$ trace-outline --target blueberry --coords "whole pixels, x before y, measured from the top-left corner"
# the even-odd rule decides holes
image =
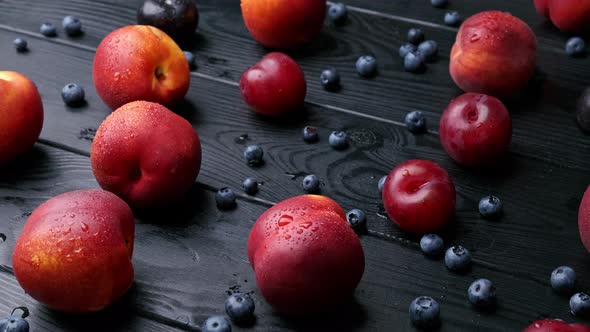
[[[421,237],[420,243],[420,247],[422,251],[425,255],[434,257],[439,256],[444,252],[444,244],[443,239],[439,236],[435,234],[426,234]]]
[[[426,40],[418,45],[417,53],[421,56],[427,61],[432,61],[436,60],[438,53],[438,45],[435,41],[431,40]]]
[[[426,132],[426,119],[422,112],[418,111],[412,111],[407,114],[404,120],[405,123],[408,129],[411,133],[417,134]]]
[[[377,70],[377,63],[376,58],[370,55],[364,55],[360,57],[359,57],[356,63],[356,69],[359,75],[363,77],[372,77],[376,74]]]
[[[567,294],[567,293],[571,294],[575,288],[576,278],[576,274],[574,270],[570,267],[566,266],[560,266],[553,271],[550,279],[552,288],[557,292]]]
[[[458,26],[461,20],[461,18],[460,14],[456,11],[450,11],[446,13],[444,17],[444,22],[446,25],[455,27]]]
[[[408,53],[414,53],[417,49],[416,45],[409,43],[407,43],[399,47],[399,54],[400,58],[404,59]]]
[[[23,318],[16,316],[12,316],[7,318],[0,320],[0,331],[5,332],[28,332],[30,328],[29,323]]]
[[[263,157],[264,153],[261,147],[257,145],[250,145],[245,149],[243,154],[246,159],[247,163],[251,166],[255,166],[259,165],[263,163]]]
[[[445,254],[445,264],[449,270],[454,271],[463,271],[467,269],[471,264],[471,255],[469,251],[465,248],[461,246],[453,246],[448,249]]]
[[[355,209],[351,210],[346,213],[346,217],[349,224],[356,232],[360,232],[366,229],[366,216],[364,212],[362,210],[358,209]]]
[[[569,302],[571,311],[575,316],[584,317],[590,317],[590,296],[584,293],[576,293],[571,297]]]
[[[493,196],[487,196],[480,199],[478,207],[480,215],[485,218],[490,219],[494,219],[499,217],[502,215],[503,207],[501,200],[497,197],[492,195]]]
[[[227,298],[225,305],[225,310],[227,314],[233,322],[238,323],[245,323],[253,321],[254,317],[255,304],[252,298],[248,294],[240,293],[235,293]]]
[[[201,331],[204,332],[231,332],[231,325],[227,319],[225,317],[221,316],[213,316],[208,318],[207,318],[203,324],[202,323]]]
[[[566,43],[565,48],[566,54],[570,56],[575,57],[583,55],[586,51],[586,46],[585,42],[582,38],[578,37],[571,37]]]
[[[330,6],[328,10],[328,17],[334,24],[339,25],[343,24],[346,21],[348,12],[347,9],[346,5],[342,3],[335,3],[331,5]]]
[[[496,289],[492,282],[487,279],[483,278],[474,281],[468,289],[468,298],[471,303],[475,306],[481,308],[486,308],[494,305],[496,300]]]
[[[420,296],[411,302],[409,309],[409,314],[411,322],[416,326],[422,328],[434,328],[438,326],[440,322],[439,318],[440,316],[440,307],[437,301],[430,297],[426,296]]]
[[[308,143],[314,143],[318,141],[319,140],[319,136],[317,130],[317,128],[312,126],[305,126],[303,130],[303,140]]]
[[[421,71],[424,67],[424,60],[420,54],[413,52],[409,52],[411,53],[407,53],[403,61],[404,69],[409,72],[417,72]]]
[[[225,209],[223,210],[235,208],[236,204],[236,196],[234,192],[231,188],[225,187],[218,190],[215,195],[216,204],[219,209]]]
[[[441,8],[445,7],[448,3],[448,0],[431,0],[432,7],[433,6],[437,8]]]
[[[414,45],[417,45],[424,41],[425,36],[423,31],[421,29],[417,28],[413,28],[408,31],[407,38],[408,42]]]
[[[378,183],[378,188],[379,192],[382,192],[383,190],[384,185],[387,178],[387,175],[386,175],[382,177],[381,177]]]
[[[65,16],[62,22],[63,29],[65,30],[66,34],[70,36],[74,36],[80,34],[82,29],[82,25],[81,21],[77,18],[73,16]]]
[[[53,37],[57,35],[57,31],[55,26],[52,23],[46,22],[40,26],[40,33],[45,36],[48,37]]]
[[[243,187],[246,194],[251,195],[255,195],[258,191],[258,183],[256,179],[252,177],[247,177],[243,182]]]
[[[333,148],[339,150],[346,149],[348,146],[348,138],[347,134],[343,131],[334,131],[330,134],[329,139],[329,145]]]
[[[26,52],[28,49],[28,44],[26,40],[22,38],[18,37],[20,38],[16,38],[13,42],[15,49],[16,47],[17,52],[21,52],[19,53]]]
[[[85,99],[85,94],[84,89],[80,86],[74,83],[69,83],[63,87],[61,94],[63,100],[66,105],[71,106],[79,106],[83,104]]]
[[[189,51],[183,51],[185,57],[191,69],[195,67],[195,57],[193,53]]]
[[[320,82],[323,87],[327,90],[332,91],[336,90],[340,85],[340,76],[336,70],[335,68],[327,68],[321,72],[320,78]]]
[[[312,174],[305,176],[302,182],[302,184],[304,191],[311,194],[319,192],[320,183],[319,179],[316,175]]]

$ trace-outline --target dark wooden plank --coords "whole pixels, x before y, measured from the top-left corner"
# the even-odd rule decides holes
[[[428,116],[430,128],[436,130],[441,112],[452,98],[462,92],[455,86],[448,73],[448,55],[455,37],[454,30],[428,26],[423,26],[428,37],[437,40],[440,45],[441,58],[426,74],[416,75],[404,72],[396,54],[398,46],[405,41],[406,31],[417,24],[365,13],[351,12],[349,25],[339,28],[327,25],[321,36],[308,47],[292,54],[302,65],[309,85],[308,100],[316,103],[335,106],[391,121],[401,122],[409,110],[420,109]],[[522,98],[510,102],[508,106],[512,113],[514,129],[512,152],[554,163],[560,166],[590,169],[590,160],[584,157],[590,143],[590,139],[576,128],[573,115],[576,98],[585,85],[590,84],[590,67],[585,59],[571,59],[558,49],[541,47],[539,54],[540,81]],[[242,22],[238,0],[204,0],[199,2],[202,15],[200,31],[195,40],[199,73],[224,78],[235,82],[246,68],[254,63],[268,51],[252,40]],[[85,36],[67,40],[94,48],[102,38],[116,27],[135,23],[136,9],[141,0],[126,1],[108,0],[97,1],[80,0],[69,2],[58,1],[35,3],[28,1],[8,0],[0,3],[0,20],[28,31],[37,31],[40,22],[46,20],[59,21],[64,14],[73,12],[86,22]],[[353,67],[357,57],[365,53],[374,53],[379,60],[381,70],[379,76],[372,80],[359,79]],[[343,89],[338,94],[322,91],[317,78],[321,70],[328,66],[335,66],[342,75]],[[397,2],[396,4],[418,3],[433,12],[427,1]],[[568,149],[562,149],[562,142],[568,142]]]
[[[367,260],[365,274],[355,294],[356,303],[335,314],[312,319],[290,319],[274,314],[257,292],[245,250],[247,236],[253,222],[267,207],[240,200],[236,210],[222,213],[216,209],[212,193],[197,185],[183,204],[184,213],[150,212],[148,216],[138,212],[134,258],[136,278],[134,289],[115,307],[95,317],[63,315],[46,309],[23,294],[10,272],[13,245],[27,217],[36,206],[49,197],[65,191],[98,187],[93,181],[88,158],[43,145],[37,145],[32,152],[0,174],[0,231],[7,235],[7,241],[0,245],[0,292],[0,311],[6,311],[16,305],[25,304],[31,308],[34,331],[65,331],[92,330],[125,331],[129,328],[136,331],[156,331],[136,322],[143,317],[153,318],[185,330],[193,330],[208,315],[222,313],[222,305],[228,291],[238,290],[252,292],[257,306],[257,323],[251,330],[286,331],[290,330],[309,331],[323,330],[358,331],[413,331],[408,322],[407,306],[415,296],[426,294],[436,297],[442,305],[443,331],[513,331],[521,329],[532,321],[543,316],[567,318],[567,299],[554,294],[546,284],[506,274],[478,264],[466,276],[448,273],[441,261],[429,260],[410,247],[370,237],[361,237]],[[472,279],[486,277],[497,283],[500,306],[495,314],[483,314],[471,309],[466,300],[466,289]]]
[[[346,209],[361,208],[369,213],[371,229],[374,234],[404,241],[417,239],[402,232],[384,217],[376,185],[380,177],[400,162],[414,158],[427,158],[441,163],[455,180],[459,195],[457,222],[445,232],[448,241],[461,242],[477,251],[480,258],[492,267],[520,273],[545,281],[547,275],[557,265],[570,264],[583,271],[587,260],[576,229],[577,204],[590,178],[589,173],[572,168],[555,166],[535,160],[512,155],[498,168],[478,171],[460,168],[446,157],[435,136],[429,135],[414,137],[402,128],[383,123],[366,121],[354,116],[310,106],[306,116],[279,123],[255,116],[241,103],[238,90],[223,83],[194,77],[186,104],[174,109],[194,123],[202,139],[204,159],[199,181],[213,187],[231,186],[238,189],[243,178],[254,175],[265,183],[259,197],[274,202],[302,193],[299,176],[293,179],[285,174],[315,173],[324,181],[323,193],[337,199]],[[92,53],[47,42],[35,40],[36,50],[25,56],[15,56],[0,49],[0,55],[12,64],[7,67],[21,70],[34,79],[43,95],[48,117],[41,137],[88,154],[91,135],[109,111],[98,99],[92,86],[91,69]],[[508,213],[501,224],[484,222],[477,214],[477,199],[490,193],[498,194],[504,201]],[[73,110],[65,108],[58,93],[62,85],[71,80],[80,83],[87,88],[89,107]],[[237,138],[248,133],[247,142],[261,144],[266,152],[266,165],[258,169],[248,168],[241,155],[246,143]],[[345,128],[352,137],[353,147],[345,152],[333,151],[326,143],[330,130]],[[323,141],[317,145],[307,145],[301,141],[301,128],[308,123],[319,126]],[[10,33],[0,32],[0,39],[11,40]],[[524,238],[529,249],[522,251]],[[49,69],[44,62],[54,63]]]

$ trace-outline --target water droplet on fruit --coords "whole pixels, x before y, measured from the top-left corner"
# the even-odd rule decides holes
[[[308,221],[300,223],[300,227],[302,227],[306,229],[307,229],[312,226],[313,223],[311,221]]]
[[[119,72],[115,72],[114,75],[114,80],[117,81],[119,80],[120,73]]]
[[[313,227],[311,230],[314,232],[318,231],[319,229],[319,227]]]
[[[300,234],[302,234],[304,230],[302,229],[297,229],[297,233]]]
[[[279,226],[285,226],[289,224],[293,221],[293,217],[289,215],[282,215],[279,220],[278,223]]]
[[[89,228],[89,226],[87,224],[83,223],[82,224],[81,222],[80,227],[83,232],[87,232]]]
[[[79,254],[82,252],[82,248],[78,248],[74,250],[74,253]]]
[[[291,235],[286,235],[285,238],[285,240],[290,240],[291,239]]]
[[[402,173],[403,176],[406,177],[410,175],[410,174],[409,170],[405,169]]]
[[[71,228],[69,227],[63,231],[63,235],[67,235],[71,232]]]
[[[470,38],[470,42],[472,42],[473,43],[479,41],[481,37],[477,33],[473,33]]]
[[[534,326],[536,328],[541,328],[541,325],[539,323],[535,323]]]

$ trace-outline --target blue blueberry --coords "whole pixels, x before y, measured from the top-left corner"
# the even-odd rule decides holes
[[[478,206],[479,212],[482,217],[489,219],[494,219],[499,217],[502,215],[503,207],[501,200],[497,197],[492,195],[491,196],[487,196],[480,199]]]
[[[366,217],[365,212],[359,209],[354,209],[352,210],[351,210],[346,213],[346,217],[349,224],[356,232],[360,232],[366,229]]]
[[[30,327],[28,322],[23,318],[16,316],[13,316],[0,320],[0,332],[29,332]]]
[[[246,194],[251,195],[255,195],[258,191],[258,187],[259,185],[256,179],[252,177],[247,177],[243,182],[243,187]]]
[[[418,45],[417,53],[421,56],[427,61],[432,61],[436,60],[438,53],[438,45],[435,41],[431,40],[426,40]]]
[[[386,178],[387,180],[387,175],[386,175],[382,177],[381,177],[378,183],[378,188],[379,192],[382,192],[383,190],[383,188],[385,184]]]
[[[201,332],[230,332],[232,331],[230,322],[223,316],[213,316],[206,319],[201,328]]]
[[[40,26],[40,33],[45,36],[48,37],[53,37],[57,35],[57,31],[55,26],[52,23],[46,22]]]
[[[20,38],[16,38],[13,42],[14,46],[19,53],[26,52],[28,49],[28,44],[26,40],[22,38],[18,37]]]
[[[420,247],[423,253],[428,256],[435,257],[442,255],[444,251],[444,244],[443,239],[439,236],[435,234],[426,234],[421,237],[420,243]]]
[[[343,3],[335,3],[331,5],[330,6],[328,10],[328,17],[334,24],[339,25],[343,24],[346,21],[348,12],[346,5]]]
[[[321,72],[320,78],[320,82],[324,89],[331,91],[337,90],[340,85],[340,76],[336,70],[335,68],[327,68]]]
[[[69,106],[79,106],[83,104],[85,99],[85,94],[84,89],[80,86],[74,83],[69,83],[62,88],[61,96],[65,104]]]
[[[193,53],[189,51],[183,51],[185,57],[188,63],[190,68],[192,69],[194,68],[196,64],[195,61],[195,57]]]
[[[400,58],[404,59],[408,53],[414,53],[417,49],[416,45],[409,43],[407,43],[399,47],[399,54]]]
[[[438,326],[440,322],[440,306],[437,301],[430,297],[426,296],[420,296],[411,302],[409,309],[409,314],[411,322],[416,326],[422,328],[434,328]]]
[[[254,317],[255,304],[252,298],[248,294],[242,293],[235,293],[227,298],[225,305],[225,311],[232,321],[239,324],[253,321]]]
[[[468,249],[461,246],[453,246],[448,249],[445,254],[445,264],[448,269],[452,271],[462,271],[466,270],[470,267],[471,263],[471,254]]]
[[[304,191],[311,194],[316,193],[318,193],[320,189],[320,183],[319,179],[316,175],[312,174],[305,176],[302,182],[302,184]]]
[[[73,16],[65,16],[62,22],[63,29],[65,30],[66,34],[70,36],[74,36],[80,34],[82,29],[82,25],[81,21],[77,18]]]
[[[578,37],[572,37],[566,42],[565,49],[567,55],[574,57],[583,55],[586,51],[586,46],[585,42],[582,38]]]
[[[376,74],[377,70],[377,63],[376,58],[370,55],[364,55],[360,57],[359,57],[356,63],[356,69],[359,75],[363,77],[372,77]]]
[[[314,143],[318,141],[319,140],[319,136],[317,130],[317,128],[312,126],[305,126],[303,130],[303,140],[308,143]]]
[[[416,52],[411,52],[407,54],[406,55],[403,62],[404,68],[406,71],[411,72],[418,72],[424,69],[424,60],[420,54]]]
[[[575,316],[584,317],[590,317],[590,296],[584,293],[576,293],[571,297],[569,302],[571,311]]]
[[[418,134],[426,132],[426,119],[422,112],[418,111],[412,111],[407,114],[404,121],[408,129],[411,133]]]
[[[432,7],[433,6],[437,8],[441,8],[445,7],[448,3],[448,0],[431,0]]]
[[[574,291],[575,287],[576,279],[576,274],[574,270],[570,267],[566,266],[560,266],[552,272],[550,281],[553,289],[557,292],[566,294],[570,294]]]
[[[250,145],[245,149],[243,154],[248,164],[248,165],[253,166],[261,165],[263,162],[263,157],[264,153],[263,150],[260,146],[256,145]]]
[[[458,26],[461,20],[461,18],[460,14],[456,11],[450,11],[446,13],[444,17],[444,22],[446,25],[455,27]]]
[[[490,307],[494,305],[496,300],[496,289],[492,282],[487,279],[483,278],[474,281],[468,289],[468,298],[471,303],[475,306],[481,308],[486,308]]]
[[[413,28],[408,31],[407,38],[408,42],[414,45],[417,45],[424,41],[425,36],[423,31],[421,29],[417,28]]]
[[[329,139],[329,145],[333,148],[339,150],[345,149],[349,146],[348,139],[348,135],[343,131],[334,131],[330,134]]]
[[[228,209],[233,209],[236,205],[236,196],[234,192],[231,188],[225,187],[218,190],[215,195],[216,204],[219,209],[227,210]]]

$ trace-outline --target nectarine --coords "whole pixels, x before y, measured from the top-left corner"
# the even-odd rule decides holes
[[[152,26],[132,25],[115,30],[105,37],[97,48],[93,65],[93,79],[97,92],[101,98],[112,110],[130,102],[140,100],[151,101],[170,106],[182,100],[187,92],[190,81],[190,73],[189,66],[184,54],[177,44],[166,33]]]
[[[43,107],[40,95],[34,83],[22,74],[10,71],[0,71],[0,166],[1,166],[11,161],[31,148],[39,136],[43,123]]]
[[[470,17],[461,25],[451,52],[450,61],[450,74],[457,85],[466,92],[474,92],[488,94],[500,98],[515,95],[525,87],[534,73],[536,62],[537,41],[535,35],[527,24],[508,13],[497,11],[489,11],[476,14]]]
[[[590,32],[590,1],[582,0],[534,0],[534,4],[538,13],[550,19],[555,26],[562,31],[572,33],[586,33]]]
[[[94,174],[101,187],[116,194],[133,206],[140,207],[158,207],[170,204],[186,193],[192,186],[200,170],[201,156],[201,147],[198,135],[188,121],[159,104],[142,101],[136,101],[125,105],[116,110],[107,117],[97,130],[91,149],[91,163]]]
[[[80,190],[66,193],[55,197],[45,202],[35,209],[28,219],[15,245],[13,256],[13,269],[18,282],[27,293],[37,300],[51,308],[67,312],[89,312],[101,310],[123,295],[131,286],[134,276],[131,260],[134,242],[134,218],[128,205],[114,194],[100,190]]]
[[[256,276],[257,285],[265,299],[279,312],[290,314],[307,314],[329,309],[349,298],[359,282],[364,272],[364,254],[359,239],[347,222],[343,209],[334,201],[326,197],[314,195],[303,195],[284,200],[269,209],[260,216],[251,231],[248,241],[248,256]]]
[[[590,253],[590,188],[589,186],[584,195],[579,207],[578,218],[579,230],[582,242],[588,251]]]
[[[321,0],[241,0],[242,15],[247,28],[255,40],[267,47],[278,49],[291,49],[296,48],[310,41],[320,33],[326,13],[326,2]]]

